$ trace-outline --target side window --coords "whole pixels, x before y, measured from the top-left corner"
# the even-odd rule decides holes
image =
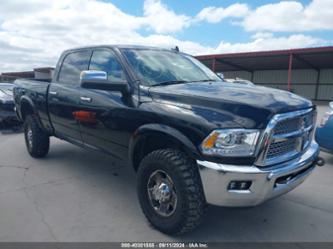
[[[112,51],[106,50],[98,50],[94,51],[92,56],[89,68],[89,70],[93,70],[104,71],[106,72],[108,76],[108,80],[113,81],[125,81],[126,77],[121,65],[118,61],[115,55]]]
[[[81,71],[86,70],[88,70],[89,61],[91,53],[90,51],[80,51],[78,52],[74,52],[67,55],[64,60],[61,67],[59,75],[59,81],[63,83],[78,83],[80,79],[80,75]]]

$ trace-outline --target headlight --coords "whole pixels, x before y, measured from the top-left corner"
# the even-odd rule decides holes
[[[257,130],[235,129],[220,129],[214,131],[205,139],[201,145],[201,150],[203,154],[207,155],[211,155],[227,157],[243,156],[252,156],[255,151],[256,145],[260,132]]]

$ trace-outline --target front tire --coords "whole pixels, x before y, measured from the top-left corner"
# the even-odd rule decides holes
[[[49,136],[48,134],[39,127],[36,117],[33,115],[28,115],[25,120],[24,125],[24,133],[26,146],[29,153],[32,157],[36,158],[40,158],[44,157],[48,154],[50,141]]]
[[[163,149],[154,151],[147,155],[140,164],[137,175],[137,191],[141,207],[146,217],[153,226],[164,233],[168,234],[177,235],[185,233],[190,231],[197,227],[202,221],[206,208],[206,204],[201,181],[196,164],[180,151],[171,149]]]

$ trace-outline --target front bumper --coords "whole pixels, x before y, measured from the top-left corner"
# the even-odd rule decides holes
[[[310,174],[315,167],[315,163],[319,153],[319,147],[317,143],[312,142],[308,149],[299,158],[270,167],[258,167],[254,165],[245,166],[229,165],[197,160],[198,165],[201,178],[206,199],[209,204],[224,206],[255,206],[267,200],[278,196],[288,192],[296,187],[304,181]],[[252,183],[248,190],[227,190],[231,181],[251,181]]]

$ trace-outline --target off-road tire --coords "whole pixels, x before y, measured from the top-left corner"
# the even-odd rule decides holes
[[[164,233],[172,235],[179,235],[191,231],[195,228],[202,222],[205,212],[207,206],[198,169],[194,161],[188,158],[183,152],[172,149],[163,149],[154,151],[147,155],[140,163],[137,174],[137,193],[141,207],[146,217],[152,226]],[[174,213],[169,217],[164,217],[157,212],[150,203],[147,185],[150,175],[157,170],[163,170],[169,175],[173,182],[177,193],[177,204]]]
[[[32,157],[36,158],[40,158],[44,157],[48,154],[50,142],[49,135],[39,127],[36,117],[33,115],[28,115],[25,120],[24,123],[24,134],[26,146],[29,153]],[[29,143],[28,133],[29,133],[31,138],[31,143]],[[30,131],[32,132],[30,133],[28,132]]]

